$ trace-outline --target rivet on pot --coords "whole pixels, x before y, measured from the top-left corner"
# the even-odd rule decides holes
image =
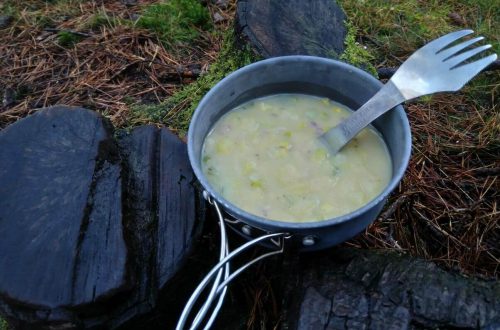
[[[302,242],[303,245],[306,246],[311,246],[315,244],[316,242],[316,238],[314,236],[310,235],[303,237]]]
[[[244,234],[250,236],[252,235],[252,228],[248,225],[243,225],[241,229]]]

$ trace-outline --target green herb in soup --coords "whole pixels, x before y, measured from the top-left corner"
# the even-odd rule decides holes
[[[243,210],[273,220],[294,222],[319,221],[346,214],[360,208],[382,192],[390,180],[392,172],[390,156],[383,141],[374,129],[366,128],[337,155],[331,156],[318,139],[319,135],[336,125],[351,113],[347,108],[328,99],[299,94],[279,94],[253,100],[238,107],[224,115],[216,124],[205,140],[202,153],[202,169],[211,185],[226,199]]]

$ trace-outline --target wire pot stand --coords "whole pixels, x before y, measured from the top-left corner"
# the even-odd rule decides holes
[[[176,330],[183,330],[187,329],[191,330],[202,329],[207,330],[211,328],[222,306],[227,290],[227,285],[242,272],[255,263],[263,259],[279,254],[283,253],[285,240],[291,236],[285,233],[270,233],[256,238],[242,245],[230,253],[226,228],[226,222],[233,223],[234,221],[224,218],[221,210],[217,202],[204,190],[203,196],[215,209],[217,214],[220,230],[221,241],[219,261],[203,279],[194,291],[186,304],[177,324]],[[266,253],[248,262],[231,273],[230,261],[242,252],[266,240],[269,240],[276,249]],[[194,318],[190,326],[187,326],[188,320],[192,313],[193,307],[207,287],[213,281],[212,286],[204,302]],[[210,312],[209,316],[206,315]]]

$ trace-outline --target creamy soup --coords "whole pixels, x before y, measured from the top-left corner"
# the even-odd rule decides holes
[[[299,94],[279,94],[250,101],[230,111],[219,119],[205,140],[202,152],[202,169],[213,188],[229,201],[247,212],[273,220],[295,222],[318,221],[346,214],[360,208],[381,193],[388,183],[392,173],[391,160],[386,146],[379,134],[372,128],[365,129],[335,156],[331,156],[318,139],[321,134],[348,116],[351,111],[344,106],[325,98]]]

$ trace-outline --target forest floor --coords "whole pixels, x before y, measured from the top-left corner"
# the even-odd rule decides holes
[[[182,137],[186,134],[191,115],[201,97],[218,81],[231,72],[258,59],[249,48],[236,45],[233,26],[236,0],[172,0],[163,2],[150,0],[31,0],[25,1],[5,0],[0,3],[0,129],[44,107],[59,104],[85,107],[99,112],[111,120],[116,127],[127,128],[147,123],[170,128]],[[394,250],[433,261],[447,269],[454,269],[466,275],[497,279],[500,272],[500,109],[498,101],[500,90],[500,70],[482,73],[458,93],[441,94],[408,103],[406,107],[413,133],[413,153],[406,175],[379,218],[363,234],[344,244],[356,247]],[[347,15],[350,26],[355,32],[357,46],[367,50],[369,64],[375,68],[398,66],[416,49],[436,37],[454,30],[470,28],[483,35],[496,53],[500,55],[500,3],[494,0],[396,1],[345,1],[339,1]]]

